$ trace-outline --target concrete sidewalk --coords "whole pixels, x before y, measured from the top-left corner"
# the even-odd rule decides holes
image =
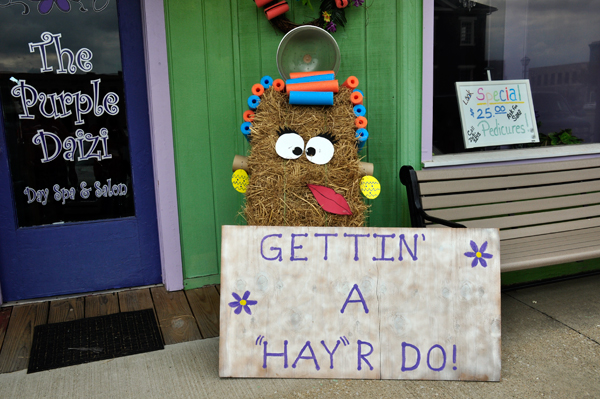
[[[0,376],[0,399],[41,398],[243,398],[328,398],[332,397],[403,398],[437,397],[444,398],[527,398],[540,397],[563,398],[600,398],[600,275],[514,291],[502,294],[502,382],[476,382],[329,380],[223,379],[218,378],[218,338],[167,346],[166,350],[26,375],[26,370]]]

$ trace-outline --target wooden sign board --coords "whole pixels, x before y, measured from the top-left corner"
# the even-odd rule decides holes
[[[465,147],[469,148],[515,144],[539,142],[539,138],[533,105],[529,80],[509,80],[505,81],[456,82],[456,87]]]
[[[219,372],[221,377],[401,379],[460,380],[499,381],[501,366],[500,255],[499,237],[496,229],[437,229],[383,228],[222,226],[222,253]]]

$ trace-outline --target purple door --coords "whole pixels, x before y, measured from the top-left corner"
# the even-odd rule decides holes
[[[0,11],[0,117],[0,282],[4,301],[8,301],[161,283],[161,278],[148,116],[140,1],[92,0],[23,0],[6,4]]]

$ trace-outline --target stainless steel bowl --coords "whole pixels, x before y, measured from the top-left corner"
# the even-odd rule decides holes
[[[337,75],[340,65],[340,51],[336,41],[328,32],[321,28],[315,26],[307,25],[295,28],[286,34],[281,41],[278,47],[276,58],[277,67],[281,77],[285,80],[290,79],[290,72],[305,72],[333,70]]]

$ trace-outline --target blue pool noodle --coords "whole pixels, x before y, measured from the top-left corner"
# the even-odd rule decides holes
[[[353,92],[357,92],[364,96],[363,92],[362,91],[358,89],[354,89]]]
[[[297,91],[291,91],[289,98],[289,103],[293,105],[334,105],[333,92],[319,92]]]
[[[356,136],[358,139],[358,150],[360,151],[364,146],[368,137],[368,132],[365,128],[361,128],[356,131]]]
[[[260,103],[260,97],[259,97],[255,95],[251,95],[248,99],[248,105],[250,109],[255,110],[258,106]]]
[[[273,79],[269,76],[267,75],[262,78],[261,78],[260,82],[263,86],[265,89],[265,90],[271,87],[273,82]]]
[[[354,112],[355,116],[359,117],[360,116],[365,116],[366,112],[366,108],[363,105],[359,104],[353,107]]]
[[[241,126],[241,130],[244,136],[249,143],[250,140],[250,136],[251,132],[250,128],[251,126],[251,122],[243,122]]]
[[[334,80],[334,74],[325,74],[321,75],[310,76],[299,78],[286,80],[286,85],[290,84],[303,83],[322,81],[329,81]]]
[[[250,132],[251,122],[243,122],[241,126],[241,130],[244,135],[246,135],[250,134]]]

